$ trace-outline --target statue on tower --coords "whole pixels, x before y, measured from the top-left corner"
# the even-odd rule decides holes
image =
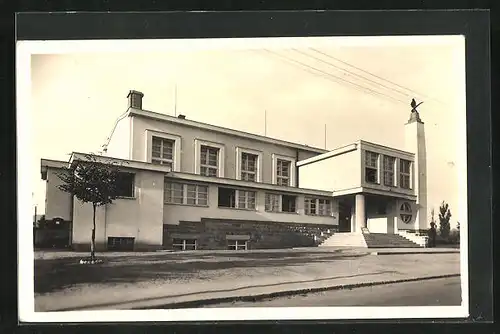
[[[419,106],[424,102],[422,101],[417,104],[414,98],[412,98],[410,105],[412,107],[409,122],[411,122],[415,121],[423,123],[420,118],[417,108]]]

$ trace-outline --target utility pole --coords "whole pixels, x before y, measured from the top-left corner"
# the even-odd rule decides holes
[[[327,145],[327,124],[325,124],[324,127],[324,147],[326,151]]]
[[[265,131],[265,136],[267,136],[267,110],[265,110],[265,115],[264,119],[265,117],[264,121],[265,129],[264,133]]]
[[[177,114],[177,84],[175,84],[174,93],[174,115],[176,118]]]

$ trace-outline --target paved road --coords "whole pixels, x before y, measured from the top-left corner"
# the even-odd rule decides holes
[[[257,302],[238,302],[205,306],[209,307],[299,307],[322,306],[451,306],[460,305],[461,301],[461,294],[460,277],[453,277],[451,278],[427,280],[414,282],[392,284],[358,288],[350,290],[335,290],[317,293],[287,297],[283,297]]]

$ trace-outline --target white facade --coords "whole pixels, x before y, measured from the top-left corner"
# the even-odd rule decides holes
[[[185,221],[195,225],[207,219],[238,222],[280,223],[301,226],[331,226],[332,231],[343,228],[345,232],[361,233],[366,228],[373,233],[395,234],[400,231],[426,228],[425,216],[417,213],[426,208],[425,145],[423,122],[414,122],[406,125],[407,152],[360,140],[353,144],[330,151],[315,148],[142,110],[141,92],[131,92],[129,110],[117,120],[105,146],[105,154],[108,158],[124,162],[125,170],[133,174],[133,196],[118,199],[112,204],[98,208],[96,238],[103,249],[111,238],[134,238],[136,244],[149,248],[160,247],[170,226],[180,226]],[[73,223],[72,244],[88,244],[91,231],[92,212],[90,204],[83,205],[58,189],[58,181],[53,173],[69,163],[42,160],[42,177],[47,180],[47,217],[60,217]],[[83,159],[80,153],[73,153],[72,160]],[[249,236],[239,236],[247,241]]]

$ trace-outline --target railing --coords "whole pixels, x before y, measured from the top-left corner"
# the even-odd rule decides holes
[[[422,247],[427,247],[428,245],[428,237],[427,235],[423,235],[420,233],[412,232],[404,230],[400,231],[398,231],[397,234],[417,244]]]

